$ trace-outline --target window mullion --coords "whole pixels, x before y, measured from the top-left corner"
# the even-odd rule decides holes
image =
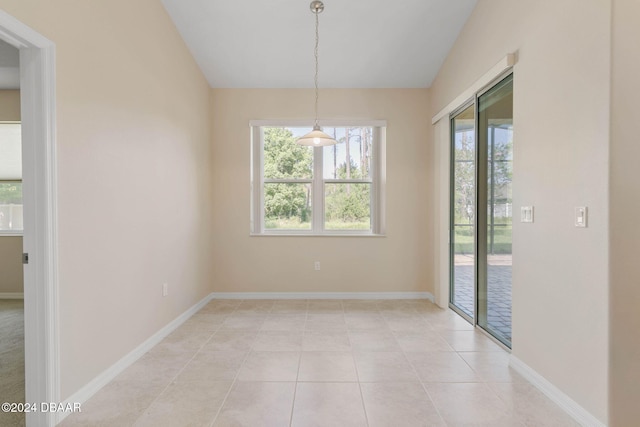
[[[384,196],[384,184],[383,180],[386,180],[386,174],[384,162],[386,155],[383,151],[383,129],[375,126],[372,130],[372,148],[373,154],[371,175],[372,183],[371,199],[372,225],[372,232],[378,234],[383,234],[385,230],[383,229],[385,221],[384,218],[384,207],[385,203]]]
[[[260,233],[264,232],[264,185],[263,180],[264,172],[263,157],[264,137],[262,128],[258,127],[254,127],[252,137],[252,168],[251,172],[252,208],[252,233]]]
[[[373,179],[325,179],[323,180],[325,184],[332,184],[330,183],[339,184],[371,184],[373,183]],[[373,173],[371,173],[371,176],[373,176]]]
[[[263,184],[274,183],[272,184],[282,183],[286,184],[289,183],[296,184],[294,183],[305,184],[311,183],[314,181],[311,179],[263,179]]]
[[[313,195],[312,214],[313,221],[312,228],[314,234],[321,234],[324,230],[324,199],[323,176],[323,147],[314,147],[314,158],[313,156],[314,166],[312,192]]]

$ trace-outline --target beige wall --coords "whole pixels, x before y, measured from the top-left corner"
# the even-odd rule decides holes
[[[23,293],[23,269],[21,256],[22,252],[22,236],[0,236],[0,293]],[[0,90],[0,121],[20,121],[20,90]]]
[[[640,188],[637,175],[640,150],[636,121],[640,113],[638,98],[640,91],[640,54],[638,50],[640,1],[613,0],[611,124],[610,227],[610,396],[610,425],[614,427],[624,427],[638,424],[640,417],[640,342],[637,335],[640,330],[640,265],[637,256],[640,231],[636,222],[636,213],[640,211]]]
[[[0,121],[20,121],[20,90],[0,90]]]
[[[514,69],[514,213],[523,205],[535,205],[535,224],[524,224],[514,221],[513,310],[513,355],[523,361],[603,422],[607,421],[608,265],[608,181],[610,2],[602,0],[549,0],[530,2],[506,0],[480,0],[440,71],[431,89],[433,112],[443,108],[508,53],[518,51],[518,61]],[[574,206],[589,206],[589,227],[585,229],[574,228]]]
[[[0,236],[0,299],[2,293],[23,293],[23,283],[22,246],[22,236]]]
[[[59,283],[61,398],[68,397],[210,292],[210,183],[209,87],[159,0],[113,1],[43,0],[0,0],[1,8],[56,43],[58,191],[59,221]],[[162,282],[169,282],[169,297],[161,297]]]
[[[426,90],[321,90],[320,109],[322,118],[387,119],[387,237],[250,237],[250,144],[249,120],[254,119],[309,119],[313,117],[313,91],[293,89],[271,90],[215,89],[211,91],[213,146],[213,173],[215,214],[211,219],[214,231],[214,244],[211,258],[214,268],[214,290],[218,292],[336,292],[433,291],[431,280],[432,256],[429,219],[431,204],[428,191],[431,173],[426,165],[431,154],[428,142],[428,99]],[[321,261],[322,271],[314,271],[313,262]]]

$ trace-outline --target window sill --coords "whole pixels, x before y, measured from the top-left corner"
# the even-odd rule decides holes
[[[355,237],[374,238],[384,238],[387,236],[384,234],[372,234],[340,233],[309,234],[305,233],[250,233],[250,237],[344,237],[351,238]]]
[[[0,231],[0,237],[23,237],[23,231]]]

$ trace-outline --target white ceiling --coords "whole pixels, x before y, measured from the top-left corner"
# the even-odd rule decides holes
[[[320,14],[320,86],[327,88],[420,88],[429,86],[478,0],[398,0],[393,2],[378,0],[325,0],[325,11]],[[309,7],[310,0],[161,0],[212,87],[217,88],[296,88],[313,87],[314,16]]]

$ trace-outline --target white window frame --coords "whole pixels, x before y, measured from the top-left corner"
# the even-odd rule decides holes
[[[372,138],[372,162],[370,174],[370,179],[323,179],[323,147],[314,147],[313,179],[264,179],[264,127],[313,127],[313,121],[285,120],[251,120],[250,124],[251,134],[251,210],[250,235],[255,236],[385,236],[385,208],[386,160],[386,120],[361,120],[319,121],[320,127],[373,127]],[[264,226],[264,182],[303,183],[312,183],[312,228],[308,230],[267,230]],[[371,185],[371,230],[325,230],[324,186],[331,183],[365,183]]]

